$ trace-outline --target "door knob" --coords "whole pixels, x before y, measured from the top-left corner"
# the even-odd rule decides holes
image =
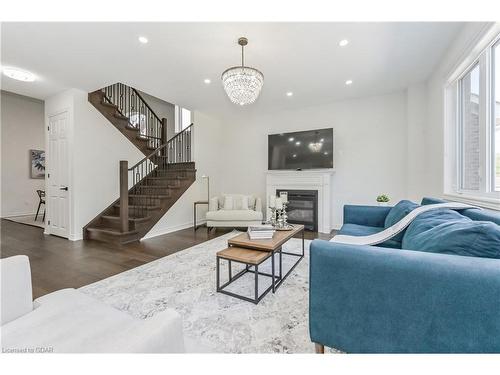
[[[60,188],[60,190],[63,190],[68,191],[68,187],[64,187]]]

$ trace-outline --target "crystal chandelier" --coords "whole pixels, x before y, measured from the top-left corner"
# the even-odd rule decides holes
[[[247,38],[243,37],[238,39],[238,44],[241,46],[242,62],[241,66],[232,67],[224,71],[221,77],[225,92],[233,103],[241,105],[251,104],[258,98],[264,82],[264,75],[258,70],[244,65],[244,48],[248,43]]]

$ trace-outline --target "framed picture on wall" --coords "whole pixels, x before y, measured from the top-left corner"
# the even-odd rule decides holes
[[[30,178],[35,179],[45,179],[45,151],[41,150],[30,150]]]

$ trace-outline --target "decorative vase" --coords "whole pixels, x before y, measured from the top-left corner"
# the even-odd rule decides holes
[[[377,202],[378,204],[378,206],[388,206],[388,202]]]

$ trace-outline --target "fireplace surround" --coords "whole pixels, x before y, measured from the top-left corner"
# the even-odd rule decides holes
[[[292,224],[303,224],[306,230],[317,231],[318,229],[318,194],[317,190],[306,190],[284,189],[278,189],[275,193],[279,196],[280,193],[285,192],[288,194],[288,203],[287,208],[288,222]]]
[[[266,207],[269,207],[269,195],[276,195],[279,190],[287,191],[294,190],[311,190],[317,192],[317,231],[323,233],[330,233],[332,226],[332,178],[334,171],[333,169],[324,169],[320,170],[288,171],[267,171],[266,176],[266,192],[267,202]],[[270,218],[271,212],[269,208],[266,209],[266,218]]]

